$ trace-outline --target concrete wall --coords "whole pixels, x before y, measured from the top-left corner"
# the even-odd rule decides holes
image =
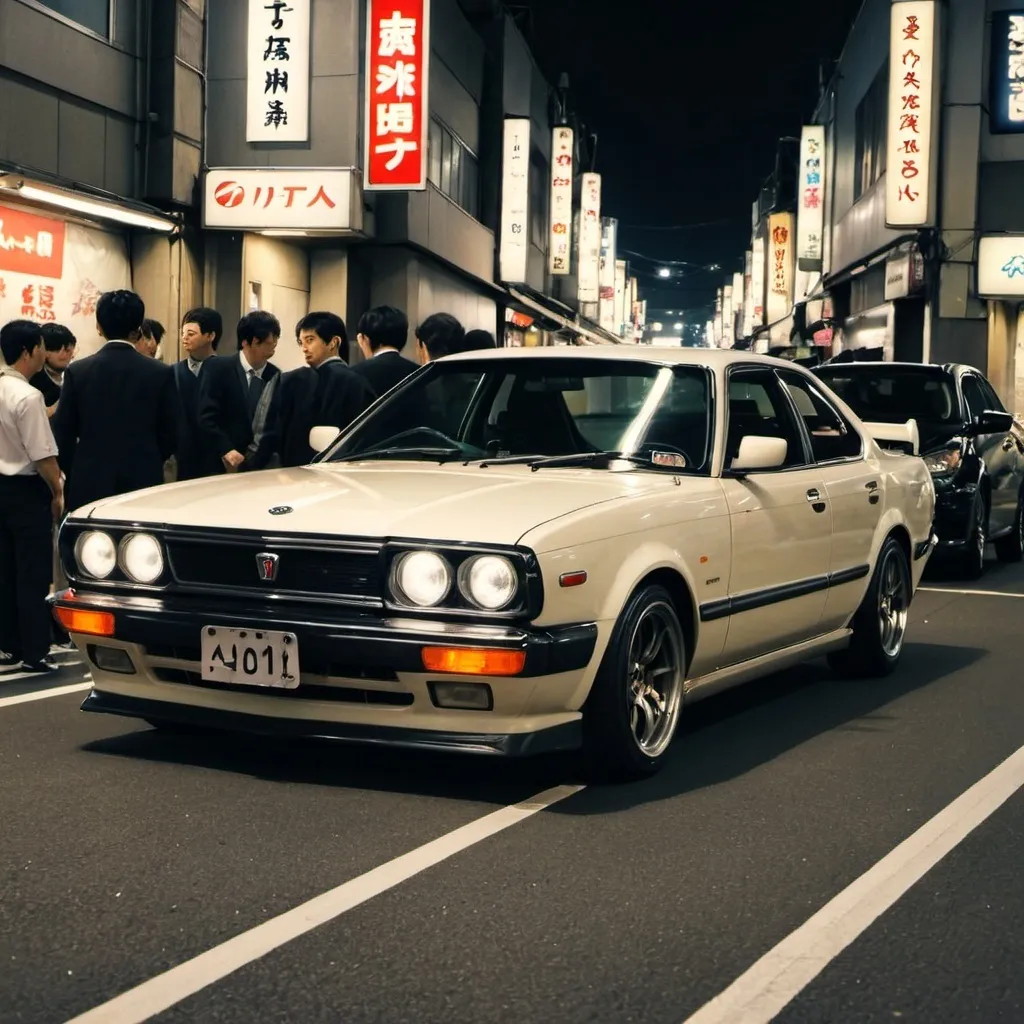
[[[243,239],[242,262],[243,308],[250,283],[259,283],[261,292],[260,308],[273,313],[282,323],[282,335],[273,362],[283,370],[294,369],[305,364],[296,342],[295,325],[309,311],[310,289],[310,254],[302,246],[279,239],[248,233]]]
[[[136,26],[139,0],[119,0],[113,41],[104,40],[19,0],[0,0],[0,160],[75,180],[128,197],[138,197],[135,129],[141,90],[136,74],[137,37]]]

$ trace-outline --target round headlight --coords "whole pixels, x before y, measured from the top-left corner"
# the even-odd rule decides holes
[[[83,534],[77,541],[75,547],[76,559],[81,570],[88,575],[96,579],[107,579],[115,569],[117,560],[117,551],[113,539],[107,534],[96,530]]]
[[[164,572],[164,560],[161,546],[153,535],[139,533],[129,535],[122,541],[120,555],[122,568],[131,579],[140,584],[151,584],[157,581]]]
[[[466,598],[483,610],[492,611],[500,611],[509,605],[515,598],[518,588],[518,578],[513,564],[506,558],[494,555],[484,555],[472,559],[464,564],[460,572],[460,586]]]
[[[394,582],[398,597],[413,605],[424,608],[434,607],[440,604],[447,596],[451,588],[452,578],[450,567],[442,557],[432,551],[418,551],[408,553],[400,557],[394,570]]]

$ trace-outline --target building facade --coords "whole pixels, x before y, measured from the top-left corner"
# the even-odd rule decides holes
[[[144,296],[149,314],[169,327],[163,358],[178,358],[176,326],[185,310],[199,303],[218,307],[228,325],[223,350],[236,344],[231,325],[248,309],[266,308],[280,317],[288,341],[294,323],[311,308],[337,310],[352,325],[368,307],[385,303],[405,309],[412,324],[442,309],[513,344],[621,340],[580,314],[576,276],[553,277],[549,264],[552,125],[568,122],[565,104],[541,73],[513,16],[498,0],[429,0],[429,50],[421,73],[426,90],[422,140],[426,172],[421,188],[367,189],[368,90],[376,96],[367,39],[373,0],[294,0],[285,6],[237,0],[0,0],[0,230],[9,244],[0,248],[0,316],[60,320],[76,330],[83,354],[95,349],[94,304],[102,290],[131,285]],[[503,282],[499,257],[507,157],[503,126],[510,117],[529,122],[527,259],[524,275]],[[276,135],[252,122],[250,99],[258,71],[259,83],[291,81],[292,124]],[[298,346],[281,344],[276,361],[285,369],[299,363]],[[288,37],[292,52],[268,41]]]
[[[1021,317],[1024,266],[1024,95],[1024,3],[1007,0],[946,0],[942,3],[901,0],[865,0],[830,81],[822,93],[813,123],[824,129],[825,155],[820,182],[807,179],[806,155],[791,144],[792,173],[777,175],[754,207],[752,246],[763,252],[763,292],[751,298],[763,311],[736,327],[739,343],[813,360],[851,351],[857,358],[970,363],[988,374],[1008,407],[1024,413],[1024,349],[1018,359],[1018,345],[1024,338]],[[821,203],[822,255],[818,269],[803,270],[796,251],[800,220],[809,198]],[[771,217],[790,217],[788,243],[772,237]],[[914,196],[926,197],[928,209],[911,214]]]

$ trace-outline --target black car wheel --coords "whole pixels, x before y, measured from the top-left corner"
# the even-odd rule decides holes
[[[849,647],[828,656],[829,665],[838,674],[847,678],[879,678],[887,676],[894,671],[902,654],[912,594],[910,566],[904,548],[895,537],[889,535],[883,543],[868,590],[851,623],[853,631]]]
[[[966,580],[977,580],[983,575],[985,566],[985,551],[988,535],[988,505],[983,495],[979,492],[975,497],[972,513],[973,526],[968,536],[965,547],[959,555],[957,567],[962,578]]]
[[[626,782],[654,774],[661,766],[676,732],[682,712],[686,666],[685,638],[671,596],[662,586],[649,585],[632,594],[618,620],[583,711],[585,769],[595,781]]]
[[[1008,563],[1016,563],[1024,560],[1024,494],[1018,498],[1013,527],[1011,533],[995,541],[996,554],[1000,561]]]

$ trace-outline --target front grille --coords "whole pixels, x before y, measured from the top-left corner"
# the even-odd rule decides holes
[[[292,593],[379,599],[382,595],[380,562],[376,552],[360,552],[279,548],[256,541],[244,544],[230,543],[218,544],[174,538],[167,541],[170,566],[175,579],[184,586],[195,585],[251,590],[268,593]],[[260,580],[257,555],[265,552],[279,555],[276,579],[272,582]]]

